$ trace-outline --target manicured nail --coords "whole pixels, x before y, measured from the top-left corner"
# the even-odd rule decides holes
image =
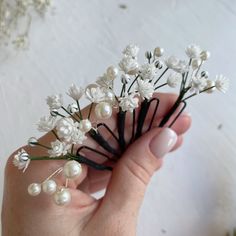
[[[158,158],[161,158],[173,148],[177,140],[177,135],[172,129],[168,128],[164,128],[160,133],[151,140],[150,145],[150,149],[153,154]]]

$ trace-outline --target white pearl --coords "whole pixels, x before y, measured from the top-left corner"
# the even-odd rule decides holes
[[[28,191],[29,195],[34,196],[36,196],[40,194],[41,192],[41,185],[37,183],[33,183],[28,186]]]
[[[97,118],[100,119],[107,119],[111,117],[112,113],[112,108],[110,104],[106,102],[100,102],[102,103],[98,103],[95,108],[95,113]]]
[[[82,168],[81,164],[76,161],[72,160],[73,161],[68,161],[64,166],[63,168],[63,172],[66,178],[75,178],[79,176],[82,172]]]
[[[118,69],[116,67],[112,66],[111,66],[107,68],[107,74],[109,77],[114,79],[118,74]]]
[[[69,190],[65,188],[62,188],[58,190],[54,195],[54,202],[58,205],[63,205],[68,204],[71,200],[71,194]]]
[[[55,181],[53,180],[46,180],[46,181],[42,183],[42,187],[43,191],[44,192],[50,195],[54,193],[56,191],[57,187],[57,185]]]
[[[81,120],[79,124],[80,124],[80,127],[81,131],[85,132],[85,133],[91,130],[92,126],[91,122],[87,119],[83,119],[85,120]]]
[[[154,50],[154,55],[157,57],[161,57],[164,53],[164,49],[160,47],[156,47]]]
[[[210,52],[208,51],[202,51],[200,55],[201,59],[204,61],[208,60],[210,57]]]
[[[113,92],[108,90],[106,93],[106,101],[112,102],[113,103],[115,99],[115,96]]]

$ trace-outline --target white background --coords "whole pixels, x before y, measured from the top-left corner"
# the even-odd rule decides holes
[[[190,101],[188,108],[192,115],[193,122],[192,127],[185,140],[183,147],[175,153],[168,156],[161,171],[154,176],[148,189],[142,209],[138,227],[138,235],[143,236],[161,235],[180,236],[223,236],[227,230],[231,230],[236,224],[236,143],[235,139],[236,129],[236,72],[235,68],[236,56],[236,0],[196,0],[167,0],[163,1],[151,0],[132,0],[128,1],[102,0],[55,0],[56,11],[54,15],[49,14],[44,21],[37,19],[33,21],[30,39],[31,44],[29,50],[21,53],[11,53],[6,50],[1,50],[2,58],[0,68],[0,105],[1,111],[0,122],[1,126],[0,131],[0,195],[3,190],[3,174],[5,162],[12,151],[27,141],[28,137],[38,134],[34,125],[41,115],[46,114],[47,110],[44,100],[47,95],[66,91],[68,86],[73,82],[84,86],[95,79],[105,71],[106,67],[119,61],[121,56],[121,50],[130,42],[138,44],[141,48],[141,55],[148,49],[152,49],[156,46],[163,46],[166,50],[166,55],[174,54],[180,57],[184,57],[184,48],[191,43],[196,43],[212,52],[211,60],[206,65],[212,79],[215,74],[222,73],[231,79],[231,87],[229,92],[225,95],[220,94],[204,95]],[[127,9],[120,9],[119,4],[127,4]],[[221,123],[222,129],[217,128]]]

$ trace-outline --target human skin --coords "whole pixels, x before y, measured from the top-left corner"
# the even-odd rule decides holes
[[[189,129],[191,122],[191,118],[186,113],[180,116],[172,128],[173,131],[166,129],[154,128],[130,145],[115,165],[112,172],[104,171],[97,171],[82,165],[83,170],[81,175],[74,180],[69,180],[69,188],[72,196],[72,200],[68,205],[62,206],[57,206],[47,194],[41,194],[36,197],[29,196],[27,192],[27,188],[30,183],[43,181],[55,170],[63,165],[64,161],[31,161],[30,165],[24,174],[13,165],[12,162],[15,152],[10,156],[6,164],[2,213],[2,236],[61,236],[68,235],[72,236],[76,235],[85,236],[132,236],[136,235],[137,222],[139,211],[141,205],[149,182],[152,176],[163,164],[163,157],[167,152],[175,150],[181,146],[183,139],[183,134]],[[176,100],[176,96],[172,94],[158,94],[157,97],[161,100],[155,124],[158,124],[163,116],[165,115]],[[37,156],[45,155],[45,150],[39,147],[33,147],[25,146],[23,147],[30,155]],[[50,132],[44,136],[40,138],[40,142],[47,145],[54,140],[54,136]],[[106,192],[103,198],[97,200],[91,196],[91,194],[106,187]],[[173,145],[167,147],[167,144],[171,138],[169,134],[177,135]],[[115,116],[107,121],[109,127],[115,128]],[[64,179],[60,175],[55,178],[58,185],[64,185]],[[96,144],[90,141],[86,141],[88,145],[97,148]],[[89,108],[84,108],[83,115],[87,114]]]

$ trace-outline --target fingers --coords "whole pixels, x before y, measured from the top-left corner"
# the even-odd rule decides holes
[[[162,157],[173,148],[177,140],[177,136],[175,132],[167,127],[163,129],[154,129],[144,135],[133,144],[130,147],[124,154],[114,169],[105,195],[100,209],[111,214],[115,214],[118,212],[127,212],[129,217],[131,211],[133,216],[137,214],[145,193],[148,184],[152,175],[162,164]]]

